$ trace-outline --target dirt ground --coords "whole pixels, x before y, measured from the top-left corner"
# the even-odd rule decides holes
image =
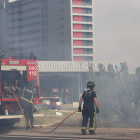
[[[126,128],[99,128],[96,130],[96,134],[91,136],[92,135],[89,135],[88,129],[87,131],[87,135],[83,136],[81,134],[80,128],[74,128],[76,127],[72,128],[73,127],[66,128],[62,127],[64,128],[59,128],[59,129],[55,131],[57,132],[53,132],[54,134],[65,135],[71,138],[71,137],[80,138],[80,137],[86,139],[97,139],[114,140],[140,140],[140,129],[134,129],[130,128],[132,129]]]
[[[26,131],[25,127],[14,126],[13,128],[6,129],[0,130],[0,137],[1,135],[8,136],[25,137],[29,136],[36,137],[46,137],[65,139],[71,139],[76,140],[83,139],[85,140],[90,139],[95,140],[93,139],[100,140],[135,140],[140,140],[140,129],[128,128],[97,128],[96,133],[95,135],[89,135],[88,129],[87,131],[87,135],[81,135],[81,132],[80,127],[61,127],[56,130],[53,132],[49,134],[43,134],[37,133],[31,130]],[[55,127],[45,127],[41,128],[39,127],[34,128],[42,132],[46,132],[50,131]]]
[[[96,132],[96,136],[95,134],[94,138],[112,139],[116,139],[115,140],[119,139],[123,139],[136,140],[140,139],[140,129],[134,129],[130,128],[132,129],[127,128],[123,129],[125,128],[98,128]]]

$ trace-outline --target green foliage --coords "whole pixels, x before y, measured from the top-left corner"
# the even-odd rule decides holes
[[[140,74],[140,67],[136,68],[136,72],[135,70],[136,74]]]
[[[136,116],[136,113],[139,108],[139,104],[137,99],[138,97],[138,93],[140,93],[140,88],[137,88],[140,86],[136,86],[140,83],[140,79],[139,77],[139,82],[134,81],[131,75],[129,74],[128,69],[126,62],[122,63],[120,63],[120,69],[117,69],[112,66],[114,65],[108,64],[107,69],[104,68],[106,67],[102,64],[99,64],[98,66],[99,72],[94,72],[93,68],[91,67],[94,65],[89,64],[89,72],[88,77],[89,75],[89,80],[91,80],[95,82],[97,86],[95,90],[96,90],[99,104],[100,110],[100,114],[99,116],[100,120],[106,121],[107,120],[113,120],[116,115],[120,118],[121,118],[121,120],[130,122],[131,121],[138,121],[138,118],[134,117]],[[139,74],[140,74],[140,67],[136,69],[136,73]]]

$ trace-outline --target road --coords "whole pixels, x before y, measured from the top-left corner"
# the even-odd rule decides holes
[[[27,130],[23,127],[15,126],[14,127],[5,129],[0,129],[0,140],[42,140],[40,139],[45,140],[86,140],[90,139],[95,140],[132,140],[140,140],[140,131],[139,129],[129,128],[98,128],[96,131],[96,135],[89,135],[88,131],[87,134],[88,135],[83,136],[82,137],[81,132],[79,127],[61,127],[56,130],[52,133],[48,134],[43,134],[37,133],[31,130]],[[47,127],[45,128],[35,128],[38,130],[43,132],[47,132],[53,129],[53,127]]]
[[[37,137],[39,138],[33,137],[0,137],[1,140],[20,140],[18,139],[23,140],[88,140],[83,138],[83,139],[67,138],[69,137],[62,138],[58,138],[48,137]],[[98,139],[91,139],[94,140],[100,140]]]
[[[27,130],[23,127],[13,127],[9,128],[6,128],[2,129],[1,127],[0,132],[0,140],[39,140],[41,139],[48,140],[46,139],[51,140],[81,140],[85,139],[88,140],[86,139],[101,140],[99,139],[93,139],[94,137],[89,135],[85,136],[82,136],[80,130],[80,128],[75,128],[74,132],[73,129],[74,128],[60,128],[54,132],[50,134],[40,134],[35,132],[31,130]],[[52,128],[35,128],[40,131],[45,132],[52,130]]]

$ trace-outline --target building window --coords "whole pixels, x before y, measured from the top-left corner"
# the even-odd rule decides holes
[[[39,44],[37,45],[25,46],[21,47],[13,48],[15,47],[9,48],[9,51],[20,50],[25,50],[31,48],[39,48],[41,46]]]
[[[17,36],[26,35],[38,33],[40,32],[40,29],[36,30],[30,31],[20,33],[10,34],[8,35],[12,37],[13,36]]]
[[[9,41],[9,44],[13,44],[17,42],[15,41]]]
[[[16,5],[8,6],[9,9],[12,8],[20,7],[27,6],[31,4],[34,4],[39,2],[39,0],[34,0],[32,1],[27,2],[20,4],[19,5],[18,1],[14,4]],[[48,0],[44,0],[46,1]]]
[[[9,51],[14,51],[14,48],[9,48]]]
[[[61,33],[61,36],[64,36],[64,33]]]
[[[40,25],[40,22],[35,22],[33,23],[28,24],[17,26],[9,27],[9,29],[15,29],[20,28],[24,28],[37,25]]]
[[[40,21],[42,22],[42,27],[49,25],[48,24],[48,20],[44,20]]]
[[[61,56],[61,60],[65,60],[65,56]]]
[[[49,36],[45,35],[43,36],[42,37],[42,42],[47,42],[48,41],[48,37]]]
[[[41,17],[42,19],[46,19],[48,17],[47,12],[43,12],[45,13],[41,13]]]
[[[27,17],[16,19],[11,20],[11,22],[22,21],[31,19],[35,18],[40,17],[40,14],[36,14],[38,15],[35,15]]]
[[[35,11],[40,9],[40,7],[37,7],[29,9],[22,11],[12,12],[11,14],[11,12],[7,15],[11,16],[9,15],[13,15],[20,14],[18,15],[22,14]]]
[[[64,28],[64,25],[61,25],[61,29]]]
[[[46,7],[49,5],[46,4],[41,6],[41,10],[42,12],[47,11],[48,8]]]
[[[64,12],[64,9],[60,9],[60,12]]]
[[[83,61],[93,61],[93,57],[83,57]]]
[[[63,4],[65,2],[62,0],[60,2],[60,4]]]
[[[44,28],[42,28],[42,34],[47,34],[48,32],[48,27]]]
[[[41,0],[41,2],[42,4],[47,3],[48,3],[48,0]]]
[[[43,57],[49,54],[48,53],[47,51],[43,51]]]
[[[48,49],[48,43],[43,43],[42,45],[43,49]]]
[[[62,50],[61,48],[61,52],[64,53],[64,47]]]
[[[17,41],[20,43],[25,42],[36,41],[40,40],[40,37],[34,37],[36,38],[31,38],[20,40]]]
[[[64,16],[59,19],[64,20]]]
[[[61,41],[61,44],[65,44],[65,42],[63,41]]]

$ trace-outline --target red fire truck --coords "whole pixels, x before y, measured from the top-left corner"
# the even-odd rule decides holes
[[[36,60],[29,60],[13,59],[10,57],[7,59],[1,59],[1,73],[0,86],[1,90],[0,97],[1,95],[0,102],[1,106],[0,107],[0,115],[19,115],[20,113],[20,112],[16,99],[11,92],[11,90],[14,91],[14,92],[18,98],[21,96],[21,90],[20,71],[23,71],[23,76],[26,84],[26,81],[30,81],[33,80],[34,82],[34,87],[35,93],[34,100],[34,104],[38,104],[40,99],[40,87],[39,76],[38,61]],[[6,125],[6,124],[10,125],[14,125],[15,123],[20,121],[19,117],[15,119],[5,119],[1,120],[0,118],[0,127],[2,123],[3,124]]]

